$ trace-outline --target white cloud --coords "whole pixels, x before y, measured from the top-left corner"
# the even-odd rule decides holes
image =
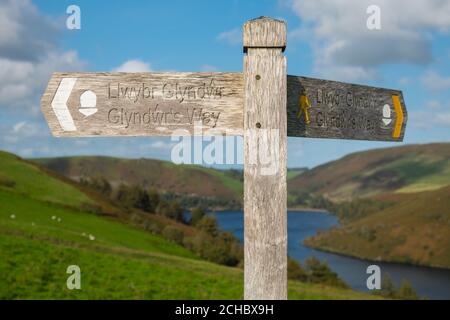
[[[315,54],[314,66],[316,71],[324,76],[328,76],[360,79],[376,77],[376,67],[390,63],[401,63],[424,64],[432,61],[431,44],[431,31],[448,32],[450,28],[450,1],[430,0],[418,0],[414,1],[404,0],[379,0],[375,2],[381,8],[381,30],[368,30],[365,22],[369,16],[366,12],[367,6],[374,4],[373,0],[338,0],[334,1],[322,0],[285,0],[301,19],[301,27],[289,33],[292,38],[298,37],[311,44]]]
[[[16,123],[13,127],[13,132],[17,132],[21,130],[21,128],[22,128],[26,125],[26,121],[22,121],[18,123]]]
[[[238,28],[237,28],[230,30],[220,33],[217,37],[218,40],[233,45],[241,44],[242,42],[242,30]]]
[[[206,64],[200,67],[200,70],[203,72],[217,72],[218,70],[218,68],[214,66]]]
[[[442,108],[442,106],[440,102],[436,100],[429,100],[428,102],[427,100],[426,106],[428,109],[433,110],[438,110]]]
[[[31,114],[37,115],[39,108],[39,100],[53,71],[81,71],[85,65],[80,59],[75,51],[60,52],[57,48],[57,38],[59,31],[55,22],[41,13],[29,0],[1,0],[0,6],[0,108],[8,108],[11,112],[16,111],[20,113],[27,111]]]
[[[55,43],[59,32],[56,24],[54,21],[40,13],[34,5],[28,0],[2,0],[0,3],[0,52],[2,57],[15,60],[35,61],[42,57],[55,48]]]
[[[7,59],[0,56],[0,82],[2,85],[0,88],[0,107],[12,108],[23,111],[24,109],[29,110],[31,114],[36,114],[39,110],[39,100],[53,71],[79,71],[84,69],[85,65],[79,58],[75,51],[68,51],[63,53],[53,52],[49,52],[45,58],[37,61],[24,61]]]
[[[42,125],[34,121],[33,122],[25,121],[19,121],[13,125],[2,128],[3,134],[3,141],[7,143],[16,143],[20,141],[24,141],[28,139],[35,140],[43,137],[48,136]]]
[[[449,90],[450,88],[450,77],[448,77],[442,76],[437,73],[433,71],[427,71],[421,79],[422,82],[424,86],[428,89],[432,91],[436,91]]]
[[[399,78],[398,82],[401,86],[405,86],[410,84],[411,83],[411,79],[409,77],[403,76]]]
[[[411,111],[408,115],[409,120],[412,126],[417,128],[426,129],[440,127],[450,127],[450,111],[434,112],[433,113],[424,111]]]
[[[150,148],[157,149],[170,149],[172,147],[173,143],[170,143],[159,140],[154,142],[150,145]]]
[[[413,127],[425,129],[431,128],[442,127],[450,127],[450,103],[443,103],[437,100],[430,100],[424,105],[425,109],[423,107],[418,111],[410,111],[408,114],[408,119]]]
[[[135,59],[133,60],[129,60],[124,63],[118,67],[113,69],[114,72],[148,72],[152,71],[152,70],[149,63],[144,62],[140,60]]]

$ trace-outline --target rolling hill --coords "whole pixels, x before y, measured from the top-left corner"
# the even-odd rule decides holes
[[[136,227],[121,220],[122,211],[70,180],[35,164],[5,152],[0,152],[0,299],[242,299],[243,270],[237,268],[227,267],[202,260],[186,249],[157,235]],[[289,281],[289,298],[294,299],[372,299],[374,296],[333,287]],[[67,275],[66,270],[69,265],[78,265],[81,270],[81,290],[69,290],[66,286]],[[92,206],[101,208],[108,214],[99,214],[91,211]]]
[[[339,159],[314,168],[289,180],[288,187],[290,193],[302,190],[322,195],[335,202],[364,197],[369,197],[385,193],[407,193],[438,189],[450,184],[450,143],[434,143],[436,144],[410,145],[381,149],[376,149],[351,154]]]
[[[298,168],[288,169],[288,191],[290,195],[298,194],[299,190],[325,197],[334,202],[339,202],[364,197],[370,197],[385,193],[407,193],[438,189],[450,184],[450,143],[435,143],[437,144],[409,145],[354,153],[311,169]],[[147,159],[127,159],[91,156],[69,157],[34,159],[33,160],[49,169],[74,180],[84,177],[102,176],[114,185],[121,183],[141,185],[145,187],[154,187],[158,190],[191,196],[211,197],[225,200],[242,201],[243,187],[241,173],[235,170],[220,170],[193,165],[176,165],[166,161]]]
[[[450,268],[450,185],[440,189],[415,193],[402,193],[378,196],[377,199],[394,203],[388,207],[357,218],[351,219],[345,223],[342,227],[323,232],[305,241],[307,245],[324,250],[372,260],[379,260],[446,268]]]
[[[147,188],[153,187],[161,191],[171,192],[181,194],[208,197],[213,197],[231,200],[241,201],[242,195],[242,182],[225,170],[217,170],[194,165],[176,165],[170,162],[150,159],[125,159],[109,157],[91,156],[86,156],[82,157],[71,157],[53,158],[33,159],[33,160],[49,169],[72,179],[77,180],[82,177],[90,177],[101,176],[114,185],[117,185],[123,182],[130,185],[137,184]]]

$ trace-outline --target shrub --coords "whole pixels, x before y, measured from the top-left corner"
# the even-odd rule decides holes
[[[17,183],[13,180],[5,176],[1,175],[0,176],[0,186],[2,186],[10,188],[14,188],[16,184]]]
[[[393,299],[410,300],[416,300],[420,298],[415,291],[412,286],[410,282],[403,280],[398,290],[396,289],[394,284],[389,274],[384,274],[381,285],[381,289],[373,293],[380,295],[384,297]]]
[[[160,201],[157,207],[156,208],[156,213],[163,215],[171,219],[173,219],[180,222],[183,222],[183,209],[178,202],[174,201],[169,202],[165,201]]]
[[[199,230],[203,231],[212,236],[215,237],[218,235],[218,228],[217,223],[215,218],[211,216],[204,216],[197,222],[196,226]]]
[[[419,297],[413,288],[410,282],[403,280],[397,292],[395,297],[398,299],[407,300],[417,300],[420,298]]]
[[[201,208],[197,207],[191,210],[191,225],[195,226],[206,214],[204,210]]]
[[[162,232],[163,237],[170,241],[174,242],[181,245],[183,244],[184,233],[178,227],[167,225],[169,226],[164,227],[163,231]]]
[[[305,271],[297,261],[289,257],[288,256],[287,265],[288,278],[294,280],[305,282],[307,281],[307,275]]]
[[[305,268],[307,276],[308,282],[326,284],[332,286],[345,288],[348,287],[346,283],[338,277],[336,273],[331,270],[326,262],[322,262],[315,257],[311,257],[305,260]]]
[[[148,221],[145,221],[143,225],[143,226],[145,230],[150,232],[154,234],[161,234],[163,229],[164,228],[160,225],[159,224]]]
[[[199,231],[194,237],[185,238],[184,245],[199,256],[209,261],[230,266],[238,266],[243,260],[243,251],[238,241],[231,233],[225,232],[221,232],[215,237],[203,231]]]

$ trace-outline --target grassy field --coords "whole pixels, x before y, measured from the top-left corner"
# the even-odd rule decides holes
[[[16,194],[0,191],[0,249],[2,256],[0,263],[0,299],[7,299],[139,299],[242,299],[243,272],[239,269],[221,266],[201,260],[185,249],[160,237],[102,217],[70,210],[36,200],[22,198]],[[370,295],[326,286],[289,282],[289,297],[293,299],[366,299],[375,298]],[[77,265],[81,268],[82,278],[82,289],[70,291],[66,287],[66,268],[70,265]]]
[[[38,168],[33,164],[22,161],[12,154],[0,151],[0,190],[6,188],[20,194],[37,199],[61,204],[69,206],[79,206],[83,203],[87,204],[92,203],[91,199],[74,187],[66,183],[62,183],[59,179],[53,178]]]
[[[0,299],[242,299],[243,273],[241,269],[222,266],[202,260],[186,249],[161,237],[124,223],[117,219],[84,212],[81,203],[96,201],[80,189],[55,176],[50,175],[37,167],[10,154],[0,153],[2,182],[0,188]],[[289,281],[289,299],[373,299],[378,297],[345,289]],[[67,276],[66,270],[69,265],[78,265],[81,270],[81,290],[68,290],[66,286]],[[27,176],[34,180],[34,185],[27,182]]]

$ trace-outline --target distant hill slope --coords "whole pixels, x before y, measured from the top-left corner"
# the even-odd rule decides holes
[[[306,240],[306,244],[313,247],[328,251],[336,252],[367,259],[400,262],[439,267],[450,268],[450,186],[436,190],[405,194],[387,195],[378,198],[390,201],[395,201],[394,205],[380,211],[352,220],[340,227],[319,234]]]
[[[219,197],[225,199],[240,200],[242,196],[242,183],[237,179],[225,171],[212,169],[193,165],[176,165],[170,162],[150,159],[125,159],[109,157],[95,156],[84,156],[80,157],[69,157],[34,159],[32,160],[52,170],[70,178],[77,180],[81,177],[89,177],[102,176],[115,186],[122,182],[128,184],[138,184],[145,187],[153,187],[161,191],[172,192],[182,194],[203,196],[206,197]]]
[[[290,192],[302,189],[313,193],[325,195],[330,199],[336,201],[348,200],[359,197],[368,197],[383,193],[392,192],[406,193],[437,189],[450,184],[450,143],[434,143],[436,144],[413,145],[372,150],[350,154],[338,160],[324,164],[295,177],[289,181],[288,187]]]
[[[0,189],[12,190],[13,191],[34,199],[61,204],[68,206],[80,207],[83,204],[92,204],[95,202],[76,187],[72,185],[61,177],[52,176],[52,174],[43,170],[35,164],[22,159],[11,153],[0,151]]]
[[[239,299],[243,297],[243,273],[241,269],[222,266],[202,260],[183,247],[156,235],[110,217],[86,212],[83,208],[86,204],[106,207],[115,215],[120,215],[117,208],[110,207],[75,183],[67,179],[9,153],[0,152],[0,299]],[[373,299],[378,297],[346,289],[289,281],[289,298],[294,299]],[[81,268],[81,290],[67,290],[67,266],[76,264]]]

